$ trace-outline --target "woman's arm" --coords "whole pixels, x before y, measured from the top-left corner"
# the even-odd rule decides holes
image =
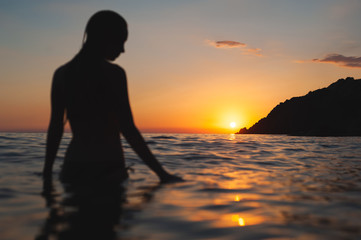
[[[163,182],[169,182],[174,177],[164,170],[164,169],[151,152],[137,128],[135,126],[133,127],[124,128],[122,132],[124,136],[130,145],[137,154],[150,169],[158,176],[162,183]]]
[[[51,178],[53,165],[60,143],[63,134],[64,126],[64,114],[65,110],[64,89],[64,81],[63,77],[61,73],[61,67],[54,74],[52,85],[51,94],[51,112],[50,121],[47,134],[46,149],[45,164],[44,162],[43,175],[44,179],[48,179]]]
[[[169,174],[161,165],[157,160],[150,150],[147,145],[136,126],[135,126],[130,106],[129,101],[126,76],[124,70],[121,70],[122,77],[121,78],[121,85],[120,87],[121,91],[120,95],[121,109],[120,118],[121,116],[121,131],[125,138],[133,149],[148,167],[155,173],[163,183],[167,182],[182,181],[182,178]]]

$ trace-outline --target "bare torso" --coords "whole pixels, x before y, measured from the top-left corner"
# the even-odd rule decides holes
[[[65,107],[73,136],[66,153],[64,165],[84,163],[89,164],[93,164],[100,163],[104,165],[118,166],[124,168],[124,160],[120,137],[121,128],[120,124],[129,118],[127,111],[126,100],[127,96],[122,96],[126,91],[126,79],[121,68],[104,60],[100,61],[87,61],[83,62],[81,58],[78,57],[62,67],[59,81],[64,83],[64,93]]]

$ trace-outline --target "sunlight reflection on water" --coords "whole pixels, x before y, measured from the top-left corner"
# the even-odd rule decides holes
[[[42,165],[45,138],[44,134],[9,134],[1,133],[0,139],[0,226],[5,230],[0,233],[0,239],[31,239],[45,233],[56,239],[60,233],[79,226],[72,224],[74,217],[85,220],[89,225],[84,229],[90,234],[98,229],[90,224],[111,228],[116,237],[103,239],[230,239],[353,239],[361,238],[359,219],[361,212],[361,138],[326,138],[259,135],[208,135],[186,134],[146,134],[145,137],[154,152],[167,169],[185,178],[187,182],[167,185],[158,185],[157,180],[139,160],[126,143],[124,145],[127,164],[135,163],[135,171],[121,192],[117,192],[116,198],[111,193],[109,198],[95,195],[92,207],[85,205],[85,209],[94,209],[93,215],[85,211],[85,215],[73,204],[75,199],[66,195],[60,182],[56,180],[52,209],[44,207],[44,199],[40,196],[41,186],[40,172]],[[66,135],[59,152],[60,159],[56,162],[55,173],[57,175],[70,135]],[[108,222],[111,226],[106,225],[107,221],[98,221],[94,216],[108,216],[96,211],[98,207],[107,211],[116,219]],[[112,205],[117,198],[125,199]]]

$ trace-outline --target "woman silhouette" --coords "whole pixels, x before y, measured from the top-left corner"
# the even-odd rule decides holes
[[[63,132],[65,121],[69,121],[73,136],[66,153],[61,173],[61,179],[65,182],[109,181],[120,182],[128,177],[125,164],[120,138],[121,132],[133,149],[150,169],[156,173],[161,182],[180,181],[180,178],[166,172],[150,151],[134,123],[128,98],[126,74],[122,68],[109,62],[115,60],[124,50],[124,45],[128,34],[126,21],[118,14],[112,11],[99,11],[92,16],[87,24],[84,35],[83,45],[79,53],[69,62],[57,69],[54,74],[51,93],[51,115],[46,144],[46,154],[43,175],[45,180],[51,178],[53,165]]]

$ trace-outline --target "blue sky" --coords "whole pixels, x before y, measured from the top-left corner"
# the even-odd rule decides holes
[[[131,101],[137,124],[143,129],[220,129],[226,114],[240,123],[239,127],[251,125],[264,116],[278,103],[294,96],[304,95],[311,90],[327,86],[338,79],[350,76],[360,79],[361,59],[361,32],[358,27],[361,20],[361,2],[356,0],[319,0],[315,1],[277,0],[174,1],[28,1],[15,1],[1,1],[0,6],[0,27],[2,31],[0,38],[0,113],[0,127],[7,129],[46,128],[49,111],[49,91],[52,74],[56,68],[72,58],[80,48],[86,22],[93,13],[102,9],[111,9],[120,13],[128,21],[130,34],[126,46],[126,53],[115,62],[125,68],[128,76]],[[217,40],[236,44],[217,44]],[[153,113],[159,117],[150,118]]]

